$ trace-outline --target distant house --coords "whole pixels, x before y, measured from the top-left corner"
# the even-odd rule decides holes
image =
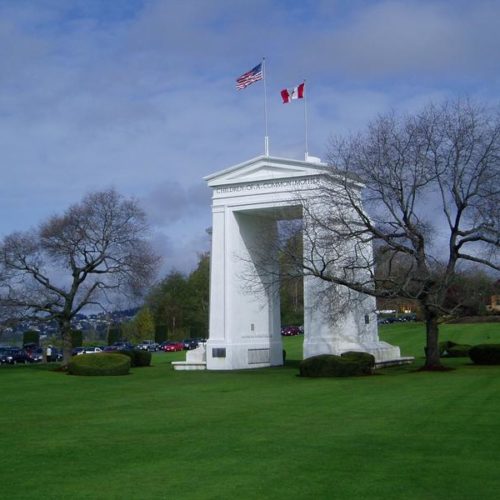
[[[486,306],[486,309],[490,312],[500,312],[500,295],[492,295],[490,298],[490,304]]]
[[[395,313],[406,314],[415,313],[419,311],[419,306],[417,302],[413,300],[407,299],[393,299],[377,298],[377,304],[379,312],[383,314],[388,313]]]

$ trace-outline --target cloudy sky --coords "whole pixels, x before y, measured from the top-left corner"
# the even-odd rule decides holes
[[[376,114],[390,110],[413,111],[426,103],[465,94],[487,103],[497,103],[500,95],[500,0],[404,0],[0,0],[0,238],[16,230],[30,229],[51,214],[59,213],[90,191],[111,187],[141,200],[151,220],[156,248],[164,257],[164,271],[174,268],[188,272],[197,262],[198,253],[209,248],[206,230],[211,224],[210,193],[202,177],[263,153],[264,119],[263,82],[259,82],[237,92],[234,79],[266,58],[270,154],[277,157],[304,158],[303,101],[283,106],[279,91],[307,80],[310,154],[324,158],[329,136],[362,129]]]

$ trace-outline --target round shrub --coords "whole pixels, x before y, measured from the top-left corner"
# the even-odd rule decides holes
[[[134,365],[134,357],[135,359],[134,350],[124,349],[122,350],[116,351],[116,353],[129,357],[131,364],[132,368]]]
[[[118,352],[129,357],[131,361],[131,366],[133,367],[150,366],[152,356],[151,352],[141,350],[137,349],[131,350],[122,350]]]
[[[133,350],[134,353],[133,366],[140,367],[150,366],[152,357],[152,353],[150,351],[138,350]]]
[[[472,347],[469,352],[469,356],[472,361],[476,364],[483,365],[500,365],[500,344],[481,344]]]
[[[68,372],[73,375],[91,376],[125,375],[129,373],[131,362],[130,358],[121,354],[109,353],[99,353],[97,354],[85,354],[74,357],[68,365]]]
[[[327,354],[315,356],[306,359],[300,362],[299,367],[300,376],[307,377],[340,377],[360,375],[368,373],[371,373],[371,368],[368,372],[366,358],[361,362],[360,357],[350,356],[340,356]]]
[[[364,374],[372,374],[375,367],[375,358],[373,355],[366,352],[348,351],[349,352],[342,353],[341,356],[344,359],[355,362],[359,364]]]

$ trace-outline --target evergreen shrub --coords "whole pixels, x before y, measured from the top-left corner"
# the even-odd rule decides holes
[[[100,376],[121,375],[125,375],[129,373],[131,362],[129,357],[121,354],[109,353],[98,353],[96,354],[85,354],[74,357],[68,365],[68,373],[73,375],[88,376]]]
[[[39,347],[39,341],[40,335],[38,331],[28,330],[30,331],[25,331],[23,334],[23,345],[30,344],[35,344]]]
[[[150,366],[152,357],[152,353],[150,351],[146,351],[137,349],[138,350],[134,350],[133,366],[139,367]]]
[[[112,345],[116,342],[118,342],[122,340],[122,335],[121,328],[119,324],[115,323],[109,327],[107,339],[107,343],[108,345]]]
[[[167,340],[167,325],[163,323],[161,324],[155,324],[155,342],[160,343],[161,343]]]
[[[131,366],[134,367],[149,366],[151,362],[152,356],[151,352],[137,349],[133,349],[129,350],[122,350],[117,352],[124,355],[129,357],[131,361]]]
[[[483,365],[500,365],[500,344],[481,344],[472,347],[469,352],[469,356],[472,361],[476,364]]]
[[[359,353],[349,352],[341,356],[326,354],[310,357],[300,362],[299,367],[300,376],[307,377],[340,377],[361,375],[371,373],[374,365],[375,361],[372,355],[365,353]],[[367,356],[371,357],[370,361]]]
[[[71,344],[72,348],[74,348],[79,347],[83,345],[83,334],[81,330],[72,330],[70,334],[71,336]]]

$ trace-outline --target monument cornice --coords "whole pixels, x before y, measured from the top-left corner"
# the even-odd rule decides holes
[[[306,189],[318,184],[321,178],[328,178],[333,179],[338,178],[339,184],[345,183],[345,177],[327,164],[315,162],[265,156],[260,156],[236,165],[219,171],[204,178],[210,188],[214,188],[214,194],[246,192],[264,190],[268,188],[280,190],[284,188],[293,189]],[[361,189],[363,185],[358,178],[349,176],[349,180]]]

